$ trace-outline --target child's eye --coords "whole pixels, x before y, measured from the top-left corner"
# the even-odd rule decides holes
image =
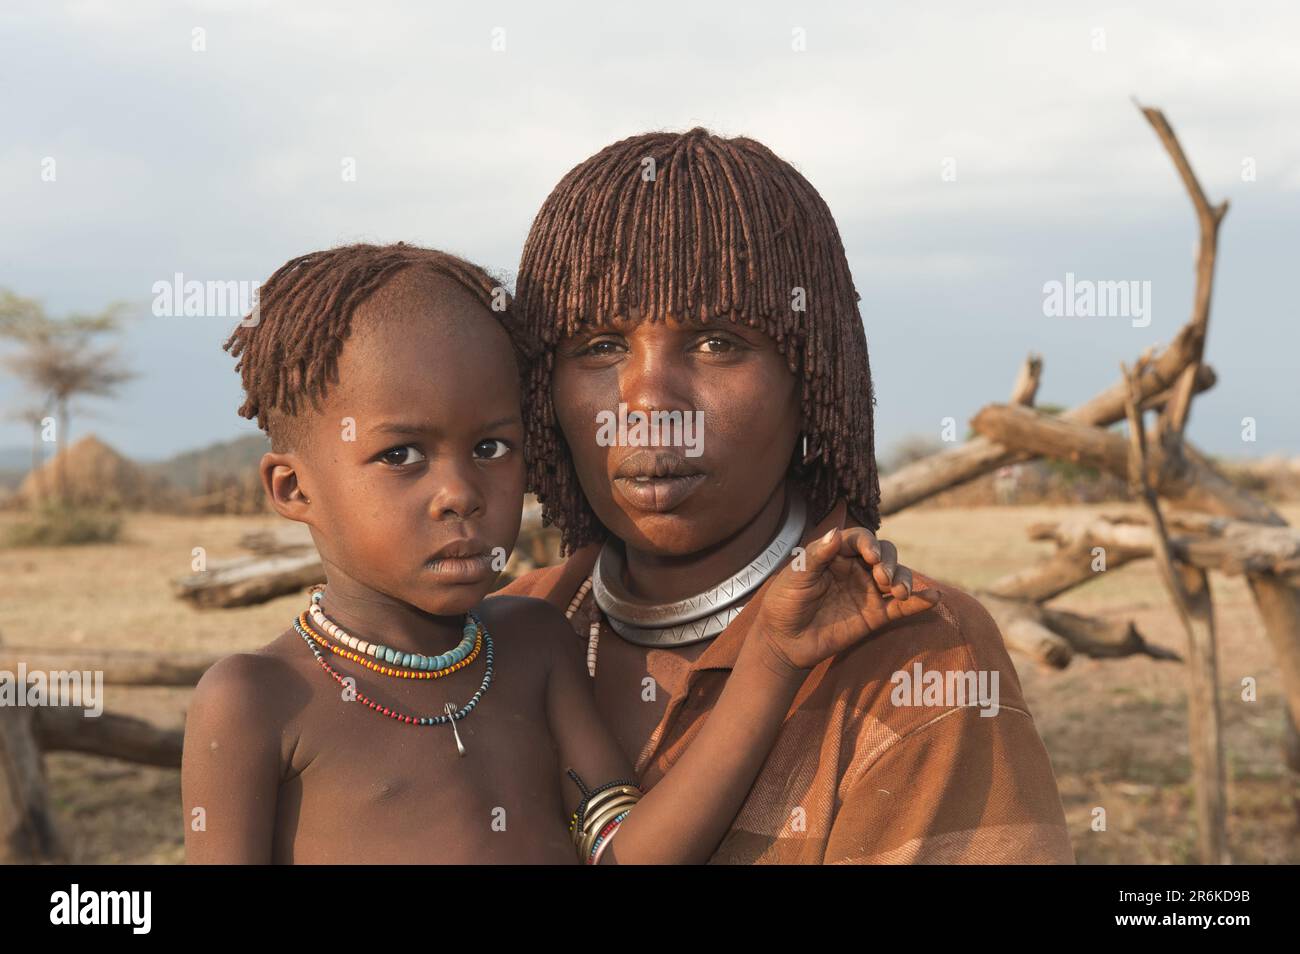
[[[404,445],[389,449],[381,454],[378,459],[391,466],[399,467],[418,462],[425,459],[423,453],[413,445]],[[418,456],[407,458],[408,451]]]
[[[474,456],[479,459],[497,459],[509,452],[510,448],[506,442],[499,439],[486,439],[476,444],[474,450]]]

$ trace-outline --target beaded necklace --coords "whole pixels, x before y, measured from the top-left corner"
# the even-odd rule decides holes
[[[463,639],[451,652],[432,657],[404,652],[375,643],[370,643],[350,634],[327,617],[320,605],[323,594],[323,588],[315,588],[312,593],[312,601],[307,612],[318,626],[331,636],[358,653],[369,656],[381,662],[412,670],[427,671],[449,670],[467,658],[476,644],[478,628],[468,618],[463,629]]]
[[[472,663],[477,657],[483,644],[481,637],[475,634],[473,648],[469,655],[455,663],[440,669],[431,671],[386,666],[377,663],[368,657],[335,644],[311,629],[307,622],[308,614],[305,610],[297,619],[301,629],[306,630],[314,642],[335,654],[353,661],[373,671],[386,676],[416,679],[434,679],[443,677]]]
[[[600,613],[598,608],[593,606],[593,611],[589,629],[587,655],[586,659],[589,676],[594,679],[596,667],[600,629]],[[565,612],[566,618],[571,620],[593,586],[593,578],[589,575],[580,586]]]
[[[306,612],[294,619],[293,626],[313,654],[316,660],[330,676],[369,708],[402,724],[422,726],[451,725],[459,754],[463,756],[466,752],[455,722],[468,717],[492,683],[494,658],[493,641],[481,620],[472,610],[467,613],[466,636],[474,635],[471,654],[435,672],[410,670],[406,672],[370,665],[369,667],[386,675],[405,676],[416,678],[436,678],[467,665],[478,652],[481,644],[485,660],[485,673],[479,688],[465,705],[457,709],[450,703],[445,704],[442,716],[422,716],[407,714],[379,704],[365,695],[328,663],[323,646],[337,652],[341,651],[309,630]],[[340,634],[344,631],[320,612],[320,618],[326,621]],[[342,654],[364,664],[369,662],[343,650]],[[313,596],[313,608],[319,603],[319,589]],[[415,654],[394,654],[397,658],[407,659]],[[439,661],[445,657],[441,656],[431,658]]]

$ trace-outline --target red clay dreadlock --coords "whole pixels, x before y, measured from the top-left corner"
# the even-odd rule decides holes
[[[568,448],[556,423],[550,392],[556,343],[585,326],[600,327],[633,308],[653,320],[686,315],[739,320],[770,335],[801,382],[802,429],[808,444],[807,462],[796,450],[790,470],[808,494],[813,519],[820,520],[840,496],[868,529],[879,528],[879,482],[874,455],[873,397],[866,340],[856,293],[839,233],[826,203],[804,177],[759,142],[746,138],[723,138],[699,127],[684,133],[649,133],[616,142],[572,169],[549,195],[534,221],[522,254],[514,307],[529,334],[543,343],[544,354],[527,375],[524,402],[529,486],[544,504],[544,519],[560,528],[566,553],[606,534],[582,493]],[[802,288],[805,310],[795,310]]]
[[[271,438],[274,451],[295,449],[305,433],[298,418],[305,397],[316,407],[331,383],[337,382],[337,363],[344,343],[351,333],[351,319],[356,309],[401,270],[415,267],[458,283],[496,315],[511,336],[522,373],[536,350],[510,313],[510,301],[502,284],[481,268],[448,253],[399,243],[385,246],[357,244],[302,255],[284,264],[261,286],[256,322],[242,322],[223,347],[238,359],[235,370],[241,374],[246,398],[238,413],[245,418],[255,418]]]

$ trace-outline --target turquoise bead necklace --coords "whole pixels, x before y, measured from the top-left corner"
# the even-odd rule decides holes
[[[294,628],[310,649],[316,660],[335,681],[344,686],[359,701],[371,709],[403,724],[422,726],[451,725],[458,752],[462,757],[467,753],[459,734],[456,723],[471,713],[491,685],[494,669],[494,649],[491,637],[479,616],[471,610],[466,613],[467,620],[465,630],[472,646],[481,632],[486,670],[480,686],[467,703],[458,709],[451,703],[446,703],[442,716],[414,716],[386,707],[367,697],[355,687],[355,681],[350,682],[329,664],[324,652],[304,626],[301,617],[293,619]],[[321,619],[341,633],[341,629],[319,611],[319,590],[313,594],[312,607],[318,611]],[[453,655],[449,653],[438,657],[419,657],[435,661]],[[378,652],[379,646],[357,641],[363,645]],[[394,654],[396,659],[415,654]]]
[[[463,630],[463,639],[454,649],[447,653],[432,657],[398,650],[376,643],[371,643],[349,634],[325,615],[320,605],[324,590],[319,588],[312,592],[312,601],[309,610],[312,620],[327,634],[362,655],[368,655],[378,661],[405,668],[426,671],[435,671],[450,668],[467,657],[475,645],[478,627],[468,615]]]

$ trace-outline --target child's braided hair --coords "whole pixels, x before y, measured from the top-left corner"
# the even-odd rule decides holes
[[[257,422],[271,439],[274,451],[295,449],[305,434],[299,414],[306,399],[316,408],[331,383],[337,382],[337,363],[357,308],[403,269],[421,269],[456,282],[496,315],[511,337],[522,373],[537,352],[511,313],[509,297],[502,283],[483,269],[449,253],[398,243],[389,245],[354,244],[298,256],[280,267],[261,287],[257,307],[226,340],[224,348],[237,358],[236,371],[241,374],[246,398],[238,413]]]

